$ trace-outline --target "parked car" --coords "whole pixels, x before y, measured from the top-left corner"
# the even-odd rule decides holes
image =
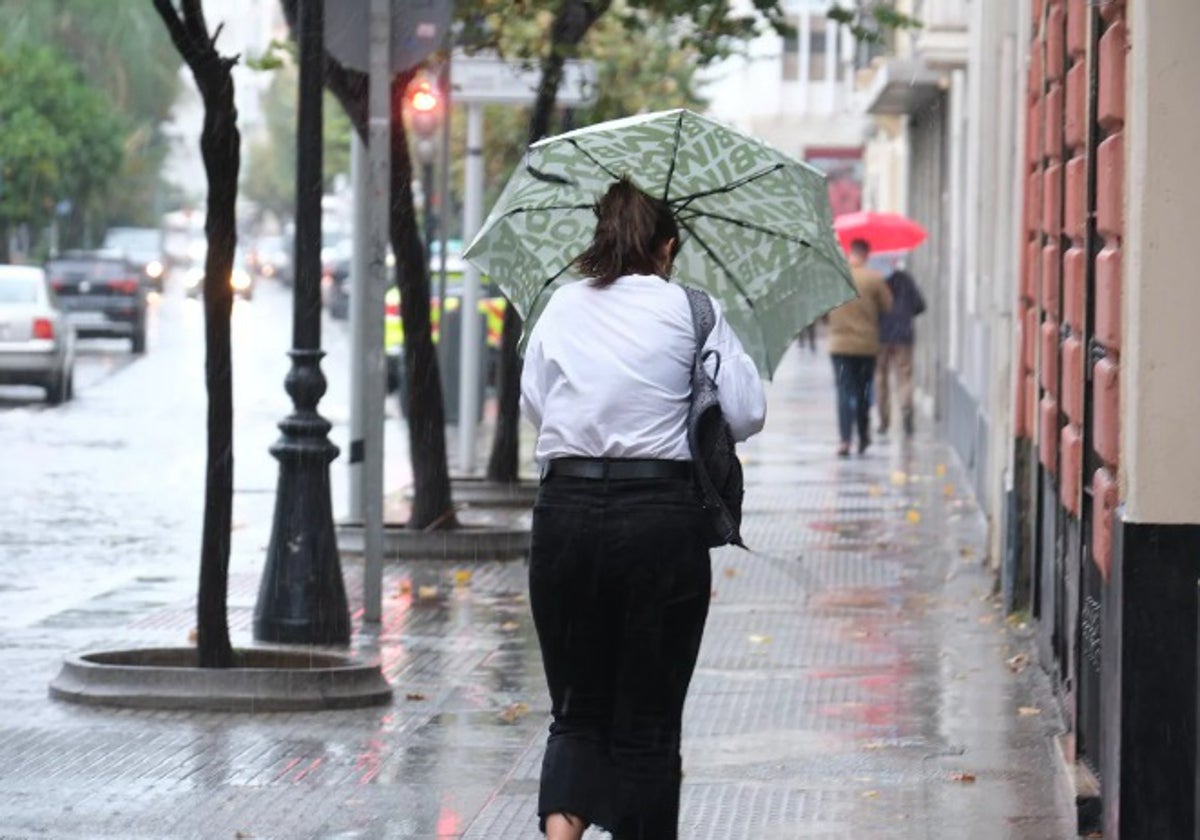
[[[230,274],[229,282],[235,294],[245,300],[252,300],[256,283],[254,272],[249,270],[243,252],[239,248],[235,253],[233,267]],[[186,293],[189,297],[200,297],[203,293],[203,285],[205,270],[202,264],[193,266],[184,273],[184,285]]]
[[[68,320],[79,337],[128,337],[133,353],[142,354],[146,346],[146,286],[139,272],[129,266],[124,258],[94,252],[72,251],[46,262],[45,270],[51,288]]]
[[[75,333],[62,313],[41,269],[27,266],[0,265],[0,384],[41,386],[46,390],[47,400],[52,404],[59,404],[73,397],[73,381]]]
[[[147,282],[158,291],[163,290],[166,275],[163,232],[154,228],[116,227],[108,230],[102,247],[103,251],[122,257],[139,271]]]

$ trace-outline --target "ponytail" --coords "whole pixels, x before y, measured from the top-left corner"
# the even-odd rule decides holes
[[[597,223],[591,244],[573,263],[598,288],[610,286],[621,276],[629,274],[660,274],[664,269],[659,263],[658,252],[663,243],[671,239],[677,240],[671,256],[673,260],[678,249],[679,231],[677,223],[668,204],[643,192],[626,176],[621,176],[594,205]]]

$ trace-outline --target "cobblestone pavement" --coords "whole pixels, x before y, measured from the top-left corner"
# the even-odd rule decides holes
[[[828,359],[792,352],[771,387],[768,430],[743,448],[747,476],[746,537],[754,551],[714,551],[714,601],[685,720],[682,838],[1012,838],[1050,840],[1074,836],[1048,738],[1061,727],[1038,669],[1012,672],[1005,660],[1026,649],[1020,629],[1007,624],[991,599],[992,577],[982,566],[983,523],[946,448],[926,435],[879,445],[862,458],[835,459]],[[0,838],[532,838],[536,787],[548,707],[527,603],[524,564],[405,563],[387,568],[384,625],[355,635],[354,650],[379,659],[397,694],[389,708],[310,714],[227,715],[94,710],[49,700],[45,689],[66,652],[183,643],[193,625],[194,575],[190,534],[164,544],[162,558],[142,556],[146,546],[111,519],[86,508],[56,511],[53,534],[29,532],[33,506],[66,502],[33,496],[0,510],[4,558],[35,557],[43,541],[111,557],[105,572],[74,585],[69,556],[21,567],[26,578],[0,586],[0,705]],[[229,616],[237,644],[251,644],[249,629],[271,509],[270,493],[239,496]],[[178,527],[177,501],[159,486],[131,483],[118,503],[130,528]],[[347,588],[358,605],[362,569],[346,561]],[[95,434],[124,447],[115,418]]]

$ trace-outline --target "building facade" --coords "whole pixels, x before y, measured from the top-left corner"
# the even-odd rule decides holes
[[[286,42],[289,36],[279,0],[209,0],[205,4],[205,15],[211,31],[219,25],[223,27],[216,47],[221,54],[241,56],[232,71],[243,149],[243,167],[247,160],[246,147],[264,125],[260,99],[274,78],[273,72],[256,70],[248,66],[247,60],[264,56],[273,40]],[[203,126],[204,108],[189,69],[185,66],[180,70],[183,80],[182,91],[164,129],[171,143],[171,151],[165,164],[164,177],[179,188],[192,202],[202,202],[208,188],[199,146],[199,138]]]
[[[786,38],[767,32],[752,40],[743,52],[705,72],[702,92],[709,100],[708,113],[822,169],[830,180],[830,196],[835,214],[862,208],[863,145],[870,122],[863,114],[855,82],[858,45],[847,27],[827,19],[832,0],[787,0],[784,4],[795,34]],[[749,0],[735,0],[734,13],[751,14],[754,8]]]
[[[1200,385],[1189,340],[1200,317],[1200,287],[1192,280],[1191,228],[1200,209],[1200,116],[1180,103],[1194,99],[1200,4],[1178,0],[1030,0],[993,2],[908,3],[924,24],[868,81],[867,107],[878,123],[866,153],[866,201],[908,213],[927,225],[931,240],[913,255],[914,271],[938,306],[925,324],[920,361],[927,408],[963,458],[992,527],[992,558],[1010,609],[1028,607],[1035,621],[1039,661],[1053,679],[1068,728],[1060,749],[1076,785],[1080,832],[1101,830],[1106,838],[1191,838],[1197,831],[1197,585],[1200,580]],[[956,61],[954,20],[965,24],[966,61]]]

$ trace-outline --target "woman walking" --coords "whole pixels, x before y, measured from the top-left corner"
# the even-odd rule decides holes
[[[534,512],[530,573],[531,603],[551,698],[553,717],[542,770],[538,810],[542,829],[551,840],[578,840],[590,823],[608,830],[618,840],[669,840],[676,839],[681,778],[680,733],[683,705],[699,649],[711,592],[711,569],[686,432],[695,337],[685,290],[668,281],[679,246],[679,230],[669,207],[622,178],[597,202],[594,241],[574,264],[587,279],[556,290],[530,334],[522,378],[522,410],[538,431],[536,454],[543,478]],[[714,302],[718,320],[704,347],[720,354],[716,374],[721,406],[736,439],[743,440],[761,430],[766,412],[763,388],[755,367]]]

